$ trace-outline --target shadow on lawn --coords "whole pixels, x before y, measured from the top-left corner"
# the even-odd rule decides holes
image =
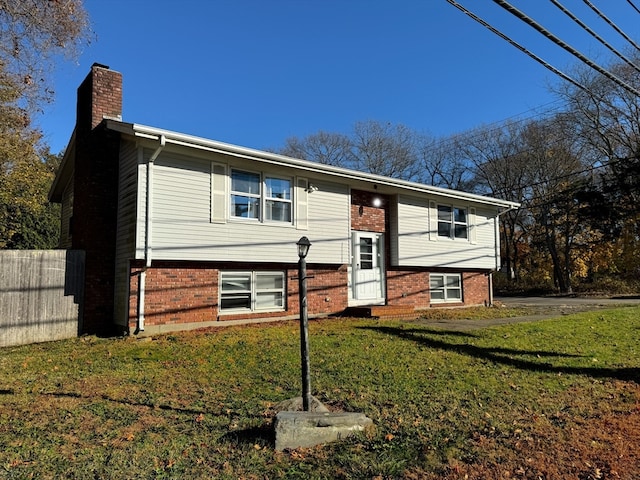
[[[194,409],[183,408],[160,404],[153,404],[142,402],[138,402],[122,399],[115,399],[105,395],[84,395],[73,392],[58,392],[46,392],[42,395],[57,397],[62,397],[84,399],[92,399],[99,398],[106,401],[128,406],[139,407],[146,407],[151,409],[168,410],[181,414],[194,415],[201,415],[207,413],[211,415],[216,415],[215,413]],[[232,430],[220,437],[221,440],[239,444],[247,444],[254,445],[264,443],[275,445],[275,434],[272,424],[268,422],[260,426],[243,429]],[[13,390],[0,390],[0,394],[13,394]]]
[[[266,423],[261,426],[237,430],[232,431],[223,435],[220,439],[221,440],[236,444],[258,445],[263,443],[275,445],[275,432],[272,425]]]
[[[198,415],[208,413],[201,410],[184,408],[163,404],[158,404],[132,401],[127,399],[118,399],[112,398],[107,395],[97,395],[83,394],[72,392],[55,391],[53,392],[43,392],[42,395],[63,398],[61,397],[83,399],[87,400],[100,399],[105,401],[133,407],[145,407],[151,409],[168,410],[183,414],[194,415]]]
[[[451,351],[477,358],[486,360],[520,369],[541,372],[585,375],[595,378],[609,378],[640,383],[640,370],[636,368],[608,368],[557,366],[542,360],[537,361],[524,358],[514,358],[514,356],[525,357],[581,357],[580,355],[564,354],[557,352],[520,350],[496,347],[479,347],[474,345],[453,343],[442,340],[436,336],[452,335],[461,336],[460,332],[450,332],[437,330],[419,329],[408,329],[393,327],[377,326],[379,327],[367,326],[358,328],[376,331],[418,343],[427,347]],[[471,334],[463,334],[462,336],[475,337]]]

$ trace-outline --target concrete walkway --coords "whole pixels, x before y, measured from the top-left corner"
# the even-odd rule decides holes
[[[422,319],[418,321],[421,325],[427,325],[447,330],[460,331],[479,329],[492,326],[535,321],[586,311],[601,309],[640,305],[640,297],[609,297],[605,298],[568,296],[562,297],[556,296],[548,297],[498,297],[494,298],[496,305],[503,305],[507,307],[524,307],[531,308],[534,314],[526,316],[490,319],[485,320],[471,319],[433,319]]]

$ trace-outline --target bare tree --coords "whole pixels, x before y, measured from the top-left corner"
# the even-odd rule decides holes
[[[459,153],[467,158],[475,175],[475,186],[477,192],[521,203],[526,197],[529,183],[525,163],[521,155],[523,148],[520,135],[522,126],[516,122],[498,127],[480,127],[464,135],[456,136],[456,148]],[[500,216],[500,225],[503,236],[502,249],[502,266],[511,280],[519,280],[520,273],[522,245],[526,243],[527,224],[530,220],[523,209],[508,211]]]
[[[476,188],[476,182],[473,173],[473,165],[460,147],[457,136],[446,138],[436,139],[426,135],[420,135],[418,139],[417,153],[422,169],[420,181],[424,183],[440,187],[471,192]]]
[[[530,123],[522,130],[522,144],[525,149],[521,155],[524,161],[529,194],[525,200],[525,206],[534,221],[535,228],[529,229],[533,244],[543,246],[551,257],[554,281],[561,292],[570,294],[572,287],[573,257],[577,239],[585,227],[579,218],[580,203],[575,201],[576,187],[584,169],[580,158],[573,147],[573,140],[560,116]]]
[[[569,107],[567,117],[574,123],[576,132],[583,144],[586,151],[590,151],[591,164],[601,172],[602,186],[619,215],[618,221],[622,221],[631,215],[635,217],[639,213],[638,204],[640,200],[640,98],[602,76],[585,69],[578,71],[580,82],[588,88],[584,90],[571,86],[562,85],[556,91],[567,103]],[[640,89],[640,76],[637,70],[625,63],[611,65],[610,70],[636,89]],[[632,58],[640,66],[640,54]]]
[[[404,125],[396,125],[374,121],[356,122],[353,132],[350,164],[357,170],[407,180],[417,180],[421,171],[416,152],[416,133]]]
[[[417,134],[407,127],[374,121],[356,122],[350,135],[320,131],[302,138],[292,137],[287,139],[283,148],[276,150],[281,154],[323,163],[406,180],[416,180],[420,177],[421,169],[416,151],[417,141]]]
[[[348,166],[348,162],[351,157],[351,143],[349,138],[342,134],[319,131],[318,133],[309,135],[303,138],[291,137],[285,141],[285,146],[278,152],[284,155],[330,165],[344,167]]]

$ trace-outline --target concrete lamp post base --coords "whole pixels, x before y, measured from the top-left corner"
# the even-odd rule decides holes
[[[280,403],[276,408],[279,412],[276,416],[274,423],[275,435],[275,449],[279,451],[288,449],[305,448],[341,440],[357,433],[373,427],[373,421],[361,413],[331,412],[319,401],[315,397],[311,397],[310,411],[302,411],[302,396]]]
[[[279,451],[287,449],[305,448],[341,440],[373,426],[373,421],[361,413],[343,413],[296,411],[284,411],[277,414],[274,425],[275,431],[275,449]]]

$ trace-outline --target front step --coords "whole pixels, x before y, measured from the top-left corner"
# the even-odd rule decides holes
[[[367,306],[347,307],[342,314],[342,316],[365,318],[372,318],[384,320],[397,319],[415,319],[419,317],[419,312],[412,306],[372,305],[374,306]]]

